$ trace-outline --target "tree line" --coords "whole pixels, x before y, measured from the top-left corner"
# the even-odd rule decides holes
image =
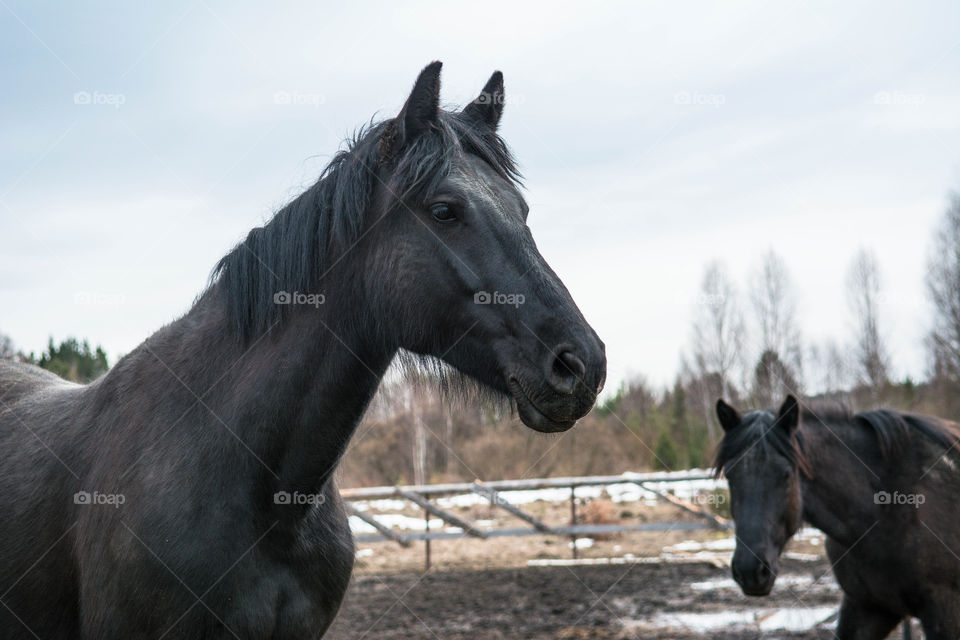
[[[79,340],[74,337],[69,337],[56,344],[51,336],[47,348],[38,355],[33,352],[26,353],[16,348],[11,337],[0,333],[0,359],[13,360],[39,366],[50,371],[67,380],[80,383],[88,383],[109,370],[109,364],[105,350],[99,345],[92,348],[87,340]]]

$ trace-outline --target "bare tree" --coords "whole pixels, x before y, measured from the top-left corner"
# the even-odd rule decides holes
[[[693,366],[697,377],[704,381],[716,375],[718,389],[723,397],[731,399],[733,390],[733,379],[742,364],[742,354],[745,328],[737,290],[720,261],[708,264],[702,280],[692,334],[693,352]],[[706,388],[702,396],[706,418],[711,438],[716,437],[717,431],[712,409],[716,397],[706,397]]]
[[[0,333],[0,360],[9,359],[14,359],[17,355],[12,339],[7,335]]]
[[[427,377],[422,372],[408,371],[401,383],[403,399],[403,413],[409,417],[411,432],[411,456],[414,484],[420,485],[428,482],[430,474],[429,463],[429,451],[427,433],[429,429],[427,422],[431,402],[425,391]]]
[[[847,280],[848,301],[856,323],[854,351],[854,362],[858,379],[861,384],[870,388],[876,396],[885,387],[889,380],[889,362],[886,348],[879,327],[879,309],[881,290],[881,283],[878,263],[875,254],[862,247],[856,255],[848,271]]]
[[[754,399],[762,406],[772,406],[787,394],[801,392],[797,387],[802,376],[802,358],[800,334],[795,318],[796,308],[796,298],[792,281],[785,263],[773,250],[764,255],[759,267],[751,276],[749,292],[756,324],[759,331],[759,355],[754,371]]]
[[[843,349],[833,340],[827,340],[822,345],[810,345],[808,361],[810,366],[805,369],[809,374],[808,381],[813,392],[832,395],[846,390],[849,383],[849,368],[848,360]]]
[[[931,358],[937,377],[960,382],[960,194],[954,194],[934,237],[927,261],[926,285],[934,310],[934,321],[929,343]]]

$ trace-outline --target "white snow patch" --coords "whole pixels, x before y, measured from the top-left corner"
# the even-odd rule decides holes
[[[574,541],[567,544],[571,548],[575,546],[579,549],[584,549],[593,547],[595,542],[593,538],[578,538]]]
[[[732,537],[702,542],[687,540],[664,548],[664,552],[668,553],[695,552],[704,550],[719,551],[731,551],[735,549],[736,545],[736,539]]]
[[[404,530],[409,530],[420,531],[425,530],[425,520],[422,518],[411,517],[400,514],[377,514],[376,519],[386,527]],[[349,516],[350,529],[355,533],[375,533],[376,529],[356,516]],[[430,528],[434,530],[439,529],[444,526],[444,521],[438,518],[429,520]]]
[[[740,588],[732,578],[723,578],[696,582],[689,584],[692,589],[698,591],[706,591],[722,589],[728,589],[739,590]],[[775,583],[776,586],[808,586],[814,584],[813,576],[794,574],[787,574],[778,576]]]
[[[763,631],[803,631],[811,629],[824,622],[835,613],[834,607],[810,607],[808,608],[752,609],[737,611],[698,613],[664,612],[642,620],[626,621],[624,626],[629,628],[682,629],[703,633],[728,628],[752,629]]]

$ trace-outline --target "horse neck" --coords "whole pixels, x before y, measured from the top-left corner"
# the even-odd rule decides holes
[[[231,446],[237,457],[233,465],[225,463],[225,474],[253,474],[253,484],[270,494],[279,490],[319,493],[326,484],[396,351],[375,335],[376,319],[363,309],[362,296],[348,276],[324,284],[326,302],[318,307],[290,305],[289,314],[265,333],[241,345],[229,317],[224,293],[215,284],[187,315],[153,335],[113,371],[118,376],[154,377],[152,392],[169,394],[170,404],[184,409],[198,401],[207,410],[200,419],[217,440],[197,442],[197,446]]]
[[[802,499],[804,520],[821,530],[829,537],[846,546],[854,545],[877,521],[875,513],[873,471],[861,460],[867,457],[861,450],[862,442],[850,433],[850,427],[845,425],[831,425],[829,430],[820,426],[803,428],[802,433],[804,453],[809,463],[810,475],[801,474]]]

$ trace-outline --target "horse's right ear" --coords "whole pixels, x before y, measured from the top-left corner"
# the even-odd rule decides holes
[[[719,421],[722,427],[725,431],[729,431],[740,425],[742,419],[740,414],[735,408],[728,404],[722,399],[718,399],[716,406],[716,410]]]
[[[799,424],[800,412],[798,401],[793,395],[788,395],[778,411],[777,424],[788,432],[794,431]]]
[[[487,82],[478,97],[464,108],[461,113],[462,118],[474,124],[487,127],[492,130],[496,130],[503,112],[504,102],[504,89],[503,76],[500,71],[495,71]]]
[[[404,146],[438,123],[441,61],[434,61],[425,67],[420,73],[409,96],[400,113],[384,133],[379,142],[380,159],[388,160],[395,156]]]

